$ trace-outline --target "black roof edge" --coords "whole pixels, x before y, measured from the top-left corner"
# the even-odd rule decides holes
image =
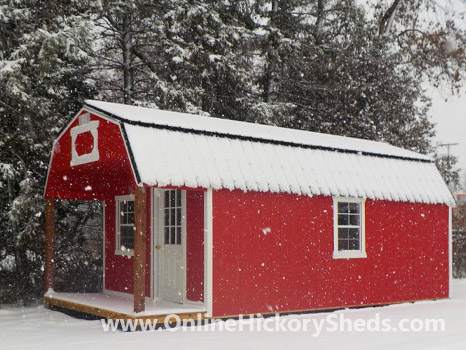
[[[225,133],[216,132],[164,125],[141,122],[128,120],[93,106],[86,103],[84,105],[108,117],[116,120],[120,122],[143,127],[148,127],[158,129],[188,133],[210,136],[215,136],[223,138],[236,139],[246,141],[266,143],[269,144],[286,146],[329,151],[353,154],[357,154],[382,158],[387,158],[412,161],[416,161],[426,163],[433,163],[433,160],[424,159],[383,154],[374,152],[351,150],[340,148],[324,146],[310,145],[294,142],[266,139],[257,137],[237,135]],[[127,136],[125,130],[125,141],[128,142]],[[132,158],[132,154],[130,150],[131,156]]]
[[[126,130],[124,124],[120,126],[123,134],[124,141],[129,154],[130,161],[132,164],[134,170],[134,174],[136,178],[137,184],[141,183],[141,179],[138,168],[137,167],[132,149],[127,136]]]

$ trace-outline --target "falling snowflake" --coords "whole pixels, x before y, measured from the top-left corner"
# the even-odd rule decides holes
[[[265,227],[267,228],[263,228],[262,231],[264,235],[266,235],[271,232],[271,228],[269,227]]]

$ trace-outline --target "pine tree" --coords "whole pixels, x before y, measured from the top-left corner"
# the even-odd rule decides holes
[[[83,98],[92,96],[94,89],[85,80],[88,58],[83,49],[89,41],[86,23],[81,15],[86,9],[79,6],[79,2],[71,0],[58,2],[28,1],[15,1],[1,6],[0,27],[2,41],[0,71],[0,127],[0,201],[2,206],[0,213],[0,260],[2,284],[7,290],[1,290],[0,299],[27,299],[39,295],[43,287],[44,217],[44,207],[43,192],[52,142],[58,131],[69,118],[72,112],[78,110]]]
[[[245,47],[250,35],[237,18],[238,13],[236,8],[221,1],[194,2],[190,1],[161,1],[153,4],[141,1],[110,1],[97,2],[93,8],[97,16],[96,24],[102,29],[99,47],[95,56],[96,68],[95,81],[103,98],[112,101],[158,107],[164,109],[210,114],[221,117],[236,119],[242,114],[238,98],[243,97],[248,92],[248,82],[244,80],[244,76],[250,65],[245,56],[241,54]]]

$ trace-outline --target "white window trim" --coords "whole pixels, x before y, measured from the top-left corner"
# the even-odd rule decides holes
[[[98,133],[99,121],[90,121],[84,124],[80,124],[74,127],[70,130],[71,142],[71,159],[70,166],[75,166],[88,163],[97,161],[99,160],[98,137]],[[83,155],[78,155],[76,148],[76,142],[77,136],[87,132],[91,132],[93,139],[93,148],[91,152]],[[90,113],[87,113],[79,116],[80,121],[82,119],[86,119],[90,117]]]
[[[365,206],[366,198],[334,197],[333,200],[333,211],[334,215],[333,219],[334,233],[334,245],[333,258],[336,259],[365,258],[367,258],[365,243]],[[361,227],[360,232],[360,250],[344,251],[339,251],[338,248],[338,202],[342,202],[361,203],[361,214],[360,223]]]
[[[120,202],[127,201],[134,201],[136,196],[132,195],[123,195],[121,196],[115,196],[115,255],[128,256],[134,256],[134,251],[133,249],[129,249],[123,252],[120,248],[119,250],[120,244],[120,227],[119,223],[120,213]]]

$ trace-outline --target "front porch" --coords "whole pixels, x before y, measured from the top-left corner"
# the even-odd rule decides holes
[[[44,300],[46,305],[93,315],[109,319],[136,319],[151,320],[157,323],[163,323],[167,314],[176,314],[181,319],[204,319],[211,315],[209,308],[211,279],[205,276],[210,276],[210,269],[206,268],[206,262],[211,260],[209,247],[212,241],[210,219],[212,190],[204,191],[170,190],[140,187],[134,189],[134,248],[129,255],[116,255],[114,245],[116,235],[110,235],[115,226],[115,210],[118,214],[122,211],[116,208],[114,203],[104,201],[103,291],[96,293],[83,293],[55,291],[55,198],[48,198],[46,202],[46,248],[45,271],[45,291]],[[164,226],[166,220],[162,215],[167,211],[162,204],[165,194],[179,193],[181,197],[181,242],[177,236],[176,247],[182,255],[176,256],[173,264],[178,266],[181,274],[177,280],[169,278],[171,270],[165,267],[160,255],[167,243]],[[164,286],[161,281],[171,282],[179,280],[179,289],[169,290],[172,294],[162,293]]]
[[[44,300],[48,306],[52,306],[109,319],[119,319],[128,320],[133,319],[150,320],[158,324],[164,323],[166,316],[172,314],[176,314],[181,320],[186,319],[194,319],[192,320],[206,319],[206,309],[202,303],[191,302],[181,304],[158,299],[147,299],[145,305],[145,311],[139,312],[134,312],[133,298],[129,296],[118,295],[106,293],[61,293],[50,290],[44,296]]]
[[[149,319],[157,323],[163,323],[167,314],[175,314],[182,319],[203,319],[210,315],[209,308],[211,279],[205,277],[209,269],[205,269],[205,262],[211,260],[204,242],[211,242],[211,231],[208,218],[211,214],[203,209],[211,207],[211,190],[205,192],[180,190],[148,189],[137,186],[135,190],[134,210],[135,214],[134,227],[134,248],[129,255],[117,255],[112,245],[115,240],[114,235],[109,236],[115,224],[114,216],[107,220],[109,214],[122,212],[111,203],[104,204],[103,290],[98,293],[89,293],[63,292],[54,290],[55,280],[55,199],[49,197],[46,202],[46,248],[45,271],[45,291],[44,300],[47,305],[93,315],[109,319]],[[181,255],[175,257],[173,265],[179,266],[180,273],[175,270],[167,268],[160,256],[166,241],[163,213],[167,211],[162,205],[165,194],[179,193],[181,197],[181,240],[177,236],[176,247]],[[161,282],[168,281],[170,286],[179,280],[179,289],[168,289],[172,293],[162,293],[163,288],[167,289]],[[174,275],[178,274],[178,279],[170,278],[172,270]],[[106,213],[105,207],[111,208]],[[121,268],[117,265],[124,262]]]

